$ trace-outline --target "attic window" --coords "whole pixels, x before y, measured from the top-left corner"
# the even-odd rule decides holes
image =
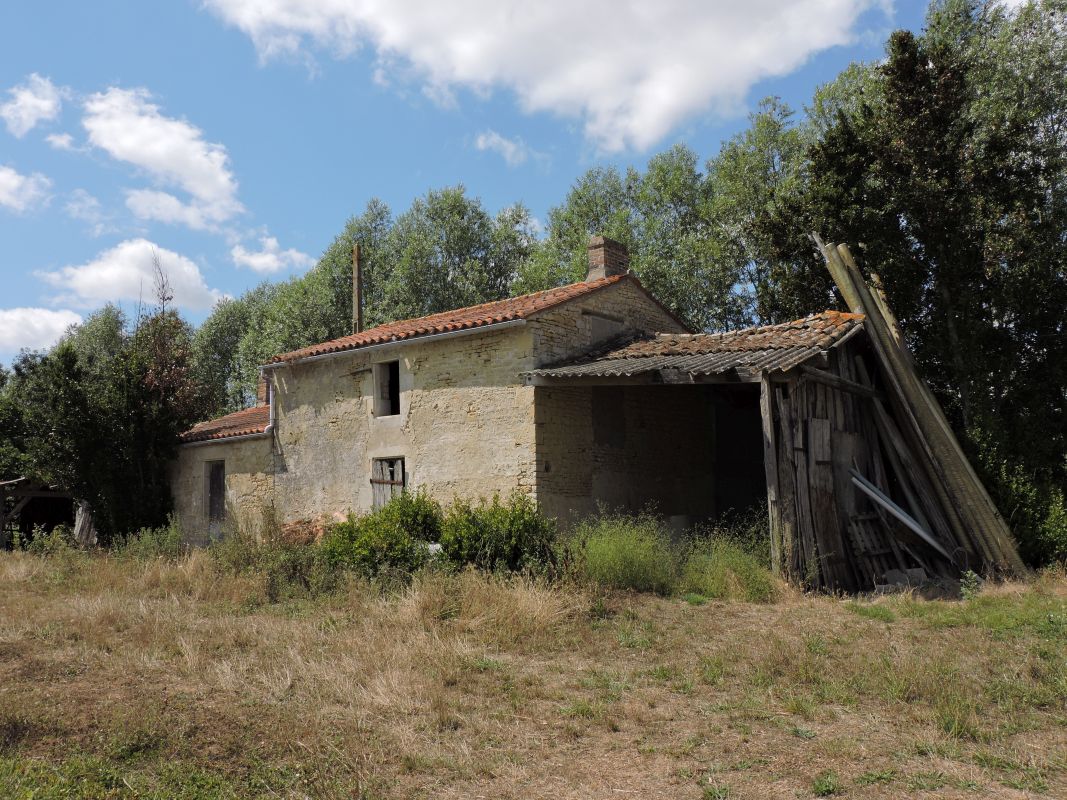
[[[375,397],[374,410],[375,416],[379,417],[400,415],[399,361],[389,361],[374,365]]]

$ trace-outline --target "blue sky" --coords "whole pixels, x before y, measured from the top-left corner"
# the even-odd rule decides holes
[[[155,2],[49,2],[0,4],[0,363],[7,363],[22,347],[47,347],[69,325],[109,300],[134,309],[140,294],[150,301],[153,251],[167,269],[182,311],[194,322],[203,319],[217,298],[307,270],[351,215],[379,196],[399,212],[426,189],[462,183],[492,211],[521,200],[542,220],[581,172],[596,164],[643,165],[651,154],[683,141],[705,158],[741,128],[760,97],[775,94],[798,107],[851,61],[877,59],[892,28],[920,29],[926,4],[917,0],[750,0],[746,3],[681,0],[518,3],[514,0],[468,0],[446,4],[415,0],[174,0]]]

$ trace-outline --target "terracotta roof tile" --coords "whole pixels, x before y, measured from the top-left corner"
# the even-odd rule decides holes
[[[760,326],[713,334],[659,334],[653,337],[640,339],[610,352],[612,358],[628,358],[655,355],[678,355],[718,353],[739,351],[772,350],[800,347],[817,347],[824,350],[864,319],[863,315],[833,311],[827,311],[787,323],[765,326]]]
[[[716,334],[659,334],[641,337],[624,344],[617,343],[569,363],[531,371],[526,374],[552,378],[607,377],[631,376],[664,370],[701,375],[733,373],[752,376],[768,371],[785,371],[819,355],[862,326],[864,315],[828,311],[784,324],[756,327]]]
[[[246,409],[212,420],[200,423],[181,435],[180,440],[184,443],[221,439],[264,432],[270,420],[270,407],[264,405]]]
[[[418,337],[480,327],[525,318],[570,300],[584,296],[625,279],[637,280],[629,275],[607,277],[592,281],[576,283],[539,292],[417,318],[387,323],[362,332],[296,350],[273,357],[271,363],[292,362],[311,357],[356,349],[372,345],[405,340]]]

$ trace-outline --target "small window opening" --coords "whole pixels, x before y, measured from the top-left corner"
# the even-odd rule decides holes
[[[225,514],[225,464],[223,460],[206,462],[207,478],[207,514],[209,523],[217,523],[223,521]]]
[[[373,507],[377,509],[387,504],[392,497],[399,495],[404,491],[406,484],[405,462],[403,458],[383,458],[373,460],[371,481],[373,496]]]
[[[374,372],[376,389],[375,404],[375,416],[392,416],[400,414],[399,361],[391,361],[375,365]]]

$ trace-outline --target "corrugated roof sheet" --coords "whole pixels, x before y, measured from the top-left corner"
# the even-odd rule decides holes
[[[714,334],[661,334],[640,338],[563,365],[530,371],[527,375],[547,377],[621,377],[662,370],[671,370],[694,375],[717,375],[732,371],[753,376],[765,371],[785,371],[813,358],[846,338],[849,334],[862,326],[864,315],[830,311],[791,322]]]
[[[270,408],[266,405],[246,409],[212,420],[198,424],[180,436],[180,440],[184,443],[228,438],[265,432],[270,419]]]
[[[576,283],[539,292],[418,318],[387,323],[359,333],[303,348],[273,357],[271,363],[297,361],[304,358],[357,349],[366,346],[479,327],[524,318],[567,301],[581,297],[623,280],[638,281],[631,275],[621,275]]]

